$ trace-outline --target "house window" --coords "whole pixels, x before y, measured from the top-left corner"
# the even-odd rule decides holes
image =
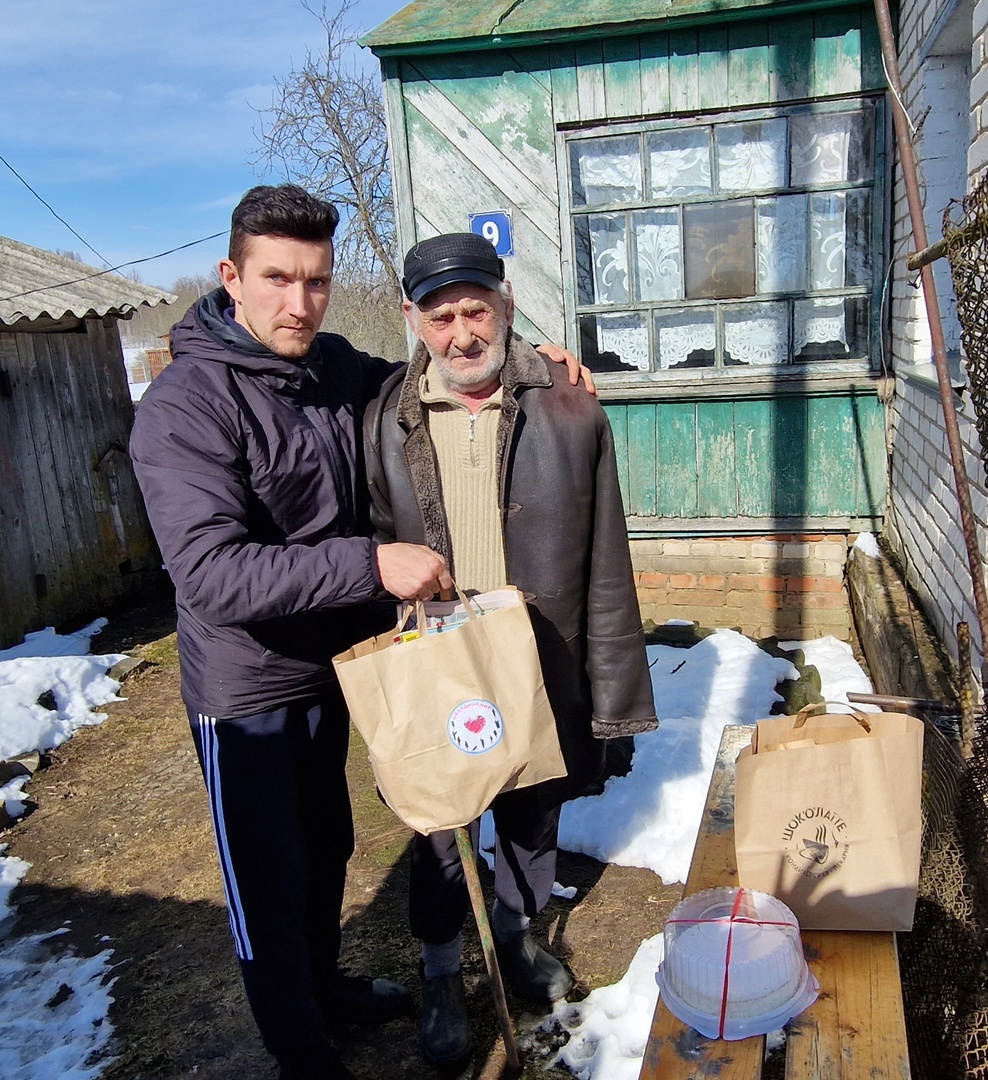
[[[581,358],[594,372],[669,376],[689,370],[865,367],[875,331],[874,294],[880,283],[881,220],[877,221],[876,108],[873,100],[855,99],[760,113],[652,123],[605,134],[575,132],[567,137],[572,237],[576,275],[576,317]]]

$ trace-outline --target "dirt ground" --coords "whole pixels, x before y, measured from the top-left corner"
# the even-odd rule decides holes
[[[120,693],[127,699],[106,706],[107,722],[83,731],[50,756],[27,788],[33,810],[0,834],[10,853],[33,865],[14,895],[18,932],[47,931],[69,925],[62,941],[87,955],[111,946],[115,962],[112,1011],[116,1059],[101,1080],[274,1080],[277,1071],[261,1046],[242,993],[223,898],[204,789],[180,698],[173,609],[168,596],[116,615],[93,644],[94,653],[130,651],[148,663],[128,677]],[[561,852],[556,880],[579,889],[574,901],[552,900],[535,928],[556,954],[566,958],[578,983],[571,1001],[622,976],[643,938],[654,935],[681,894],[681,885],[666,886],[650,871],[603,865],[590,858]],[[356,818],[357,850],[351,862],[344,915],[344,959],[352,969],[396,979],[417,990],[417,949],[407,930],[404,907],[409,831],[377,798],[365,751],[354,733],[349,760],[349,777]],[[361,1080],[411,1080],[438,1076],[419,1057],[415,1022],[401,1019],[377,1029],[355,1028],[340,1038],[341,1055]],[[465,973],[475,1041],[474,1062],[461,1076],[487,1080],[503,1075],[505,1062],[476,929],[468,933]],[[569,1077],[569,1072],[546,1064],[555,1048],[552,1039],[528,1035],[540,1019],[509,993],[508,1004],[517,1027],[526,1077]],[[275,799],[259,776],[256,797]],[[481,875],[490,906],[490,882],[482,866]]]

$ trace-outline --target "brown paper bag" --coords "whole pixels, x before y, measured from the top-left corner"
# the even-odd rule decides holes
[[[909,930],[912,926],[920,866],[923,722],[899,713],[809,713],[826,705],[808,705],[796,715],[759,720],[750,746],[743,749],[736,762],[735,837],[739,884],[771,894],[791,908],[802,927],[856,930]]]
[[[410,826],[422,833],[464,825],[483,814],[498,793],[566,775],[553,716],[544,687],[533,631],[523,594],[511,586],[457,602],[417,604],[419,628],[439,616],[469,616],[459,626],[423,635],[407,631],[404,618],[393,631],[362,642],[333,660],[354,723],[367,744],[376,782],[387,805]]]

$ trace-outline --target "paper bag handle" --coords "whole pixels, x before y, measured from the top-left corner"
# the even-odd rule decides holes
[[[803,727],[809,715],[822,708],[826,708],[832,705],[838,705],[848,710],[850,715],[866,732],[870,733],[872,729],[865,715],[844,702],[824,702],[807,703],[796,715],[793,725],[794,729]]]
[[[407,624],[413,611],[416,613],[418,627],[420,628],[426,624],[425,602],[421,600],[416,600],[415,604],[406,603],[394,633],[401,633]],[[469,619],[477,618],[471,599],[466,596],[454,582],[451,590],[443,589],[440,594],[443,600],[451,599],[450,593],[454,591],[464,608]]]

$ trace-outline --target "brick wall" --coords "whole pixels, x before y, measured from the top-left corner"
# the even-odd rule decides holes
[[[162,348],[149,348],[146,350],[150,367],[152,379],[157,377],[166,366],[171,362],[172,358],[170,350],[167,346]]]
[[[976,641],[978,630],[965,544],[960,526],[954,479],[942,419],[942,408],[938,388],[907,378],[897,379],[897,406],[893,421],[894,452],[891,459],[890,486],[894,493],[886,523],[886,536],[907,569],[907,575],[938,635],[952,657],[957,659],[956,630],[957,621],[967,621]],[[977,433],[967,407],[970,398],[958,399],[959,421],[974,512],[981,526],[979,531],[984,549],[984,523],[988,518],[985,471],[979,455]]]
[[[891,288],[891,342],[896,391],[890,431],[889,502],[885,533],[926,613],[955,661],[957,621],[968,621],[977,645],[977,622],[971,602],[971,585],[935,373],[926,310],[917,275],[906,268],[906,255],[915,249],[901,172],[897,164],[894,189]],[[988,0],[977,2],[972,19],[969,7],[944,0],[907,0],[901,5],[898,42],[904,104],[911,121],[929,243],[941,238],[943,210],[950,200],[962,197],[988,162],[988,139],[985,130],[988,72],[984,52],[984,31],[988,15]],[[976,515],[983,529],[986,518],[985,482],[967,399],[956,397]],[[959,350],[960,332],[948,263],[940,259],[933,268],[948,350]],[[957,150],[961,146],[971,146],[967,158]]]
[[[832,635],[846,641],[850,638],[849,604],[844,586],[844,570],[851,536],[813,534],[795,536],[657,539],[632,539],[631,548],[642,618],[658,623],[673,619],[691,620],[708,627],[735,627],[754,637],[777,636],[793,640]]]
[[[988,25],[988,0],[978,0],[975,6],[972,24],[971,85],[971,143],[968,155],[968,169],[970,182],[972,186],[988,166],[988,84],[988,76],[988,56],[986,52],[986,29]]]

